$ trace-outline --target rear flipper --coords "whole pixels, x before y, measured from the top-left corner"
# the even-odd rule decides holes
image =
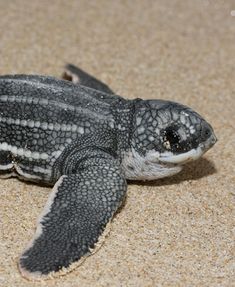
[[[63,75],[62,76],[63,79],[71,81],[76,84],[81,84],[81,85],[95,89],[109,94],[114,94],[114,93],[107,85],[102,82],[98,80],[94,77],[88,74],[81,69],[73,65],[69,64],[65,66],[65,71]]]
[[[109,159],[100,157],[96,158],[92,157],[85,160],[83,167],[77,167],[76,174],[65,175],[61,177],[55,185],[42,214],[34,237],[20,259],[19,267],[23,276],[30,279],[42,279],[55,276],[54,272],[63,271],[57,274],[61,276],[67,267],[74,268],[71,264],[75,262],[82,263],[82,258],[84,258],[92,252],[107,224],[112,218],[115,212],[121,204],[124,198],[126,190],[126,181],[117,161],[111,157]]]

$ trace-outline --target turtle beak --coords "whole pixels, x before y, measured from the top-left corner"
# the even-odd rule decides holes
[[[204,147],[205,151],[209,150],[212,146],[213,147],[218,140],[217,137],[216,137],[214,132],[213,131],[211,135],[205,143],[204,142]]]
[[[216,136],[214,135],[216,134],[213,134],[211,140],[212,147],[218,140]]]

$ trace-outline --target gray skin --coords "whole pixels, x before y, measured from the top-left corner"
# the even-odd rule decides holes
[[[212,127],[198,114],[189,108],[174,102],[159,100],[127,100],[114,94],[110,88],[78,68],[68,64],[63,78],[71,81],[61,80],[46,76],[20,75],[0,76],[0,171],[2,177],[17,176],[24,179],[54,186],[39,221],[35,235],[20,258],[19,267],[24,277],[36,279],[41,278],[68,267],[88,255],[97,244],[104,229],[124,200],[127,188],[126,179],[149,180],[169,176],[180,171],[184,163],[198,158],[217,142]]]

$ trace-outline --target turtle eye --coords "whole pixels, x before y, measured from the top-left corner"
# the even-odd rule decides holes
[[[180,139],[180,137],[178,133],[175,129],[167,128],[165,132],[165,136],[166,140],[170,142],[171,145],[179,143]]]
[[[179,134],[176,128],[177,127],[169,127],[164,130],[164,137],[163,135],[164,144],[165,148],[170,149],[172,149],[172,147],[177,147],[181,139]]]

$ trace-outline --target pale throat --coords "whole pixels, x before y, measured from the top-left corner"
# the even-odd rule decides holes
[[[176,174],[182,170],[182,165],[169,165],[159,162],[157,156],[156,152],[150,151],[144,156],[140,154],[132,148],[132,149],[127,152],[123,153],[122,165],[127,179],[138,180],[152,180],[170,176]]]

